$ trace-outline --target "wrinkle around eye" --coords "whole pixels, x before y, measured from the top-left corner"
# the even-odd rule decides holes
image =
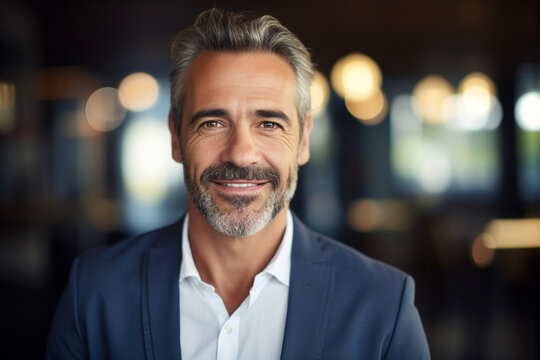
[[[278,143],[284,145],[292,151],[297,151],[297,146],[298,140],[295,134],[292,130],[280,127],[278,123],[278,127],[273,129],[267,129],[261,128],[260,136],[260,140],[265,142],[269,141],[271,143]]]

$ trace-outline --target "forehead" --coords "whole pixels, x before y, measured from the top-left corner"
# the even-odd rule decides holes
[[[188,69],[186,80],[185,105],[189,106],[218,105],[219,101],[241,100],[277,102],[288,106],[293,105],[296,110],[296,77],[291,65],[278,55],[267,52],[243,52],[239,53],[227,52],[202,52],[193,62]],[[208,104],[214,102],[217,104]]]

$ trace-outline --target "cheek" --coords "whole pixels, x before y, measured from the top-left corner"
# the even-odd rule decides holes
[[[276,143],[266,146],[263,150],[265,160],[268,164],[270,166],[279,172],[281,177],[284,182],[288,177],[290,177],[292,172],[297,168],[297,148],[292,146],[289,143],[285,144],[281,143],[277,144]]]
[[[184,150],[183,157],[184,171],[188,174],[191,181],[199,182],[200,173],[202,167],[204,169],[204,155],[199,155],[199,152],[195,152],[185,149],[189,149],[188,144],[184,144]]]
[[[198,184],[200,183],[200,177],[202,172],[213,165],[219,164],[219,150],[220,146],[214,142],[210,141],[207,139],[196,138],[192,137],[192,138],[184,142],[183,147],[185,153],[184,156],[184,171],[187,171],[191,180],[192,181]]]
[[[290,157],[295,158],[298,152],[298,141],[297,136],[294,136],[294,134],[283,134],[274,137],[270,136],[266,137],[262,136],[259,139],[259,146],[261,150],[272,155],[272,156],[285,159]]]
[[[185,157],[188,159],[191,165],[197,164],[201,161],[204,161],[205,158],[209,158],[213,152],[209,150],[214,148],[211,144],[207,144],[204,140],[199,137],[193,136],[188,136],[188,139],[183,139],[182,145],[183,155]]]

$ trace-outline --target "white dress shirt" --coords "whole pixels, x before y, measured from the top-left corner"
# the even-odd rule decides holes
[[[180,341],[182,358],[191,360],[228,359],[248,360],[257,359],[261,360],[280,359],[286,318],[289,287],[293,225],[291,214],[288,210],[286,229],[280,245],[275,255],[264,270],[256,275],[248,296],[233,314],[229,315],[223,302],[213,286],[202,281],[193,260],[188,235],[189,217],[185,217],[182,236],[182,259],[179,280],[180,302]]]

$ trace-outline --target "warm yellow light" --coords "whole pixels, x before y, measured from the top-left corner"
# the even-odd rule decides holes
[[[0,82],[0,133],[6,133],[12,131],[15,127],[15,85],[10,83],[4,82]]]
[[[86,103],[85,112],[88,123],[96,130],[104,132],[116,129],[122,122],[126,114],[126,110],[120,103],[118,99],[118,92],[116,89],[109,87],[105,87],[94,91],[89,97]]]
[[[374,125],[380,123],[386,115],[388,108],[386,97],[385,97],[383,92],[379,90],[380,91],[375,92],[373,96],[363,101],[353,101],[347,98],[345,102],[348,110],[352,115],[366,125]]]
[[[459,93],[466,95],[469,92],[476,93],[480,93],[484,96],[488,96],[490,95],[497,96],[497,90],[495,85],[491,79],[486,75],[479,72],[475,72],[468,75],[460,82],[459,88]]]
[[[485,232],[490,236],[485,243],[486,247],[493,249],[527,248],[540,247],[540,219],[515,219],[513,220],[493,220],[488,225]]]
[[[119,98],[123,106],[132,111],[140,111],[147,110],[155,104],[159,95],[159,85],[155,78],[148,74],[139,72],[128,75],[127,77],[123,79],[119,86]]]
[[[330,90],[327,79],[321,72],[315,71],[313,81],[310,88],[311,96],[311,108],[312,114],[316,115],[324,110],[328,102],[330,94]]]
[[[387,199],[382,200],[365,198],[356,200],[348,207],[347,214],[347,222],[350,228],[358,232],[387,231],[404,231],[408,229],[413,221],[413,213],[408,205],[401,200]]]
[[[413,106],[418,115],[424,119],[427,123],[444,123],[450,118],[450,111],[444,105],[446,100],[453,94],[454,90],[451,84],[441,76],[435,75],[430,75],[421,80],[415,87],[413,91]]]
[[[380,68],[375,61],[366,55],[358,53],[353,53],[342,58],[336,62],[331,72],[331,79],[332,85],[337,94],[352,101],[358,101],[370,98],[380,87],[382,83],[382,76]]]
[[[471,251],[471,255],[474,262],[478,267],[485,267],[491,264],[494,258],[495,253],[494,249],[485,246],[492,241],[491,235],[485,233],[478,236],[475,240],[472,245]]]
[[[531,91],[524,94],[520,96],[516,103],[515,112],[515,117],[518,124],[521,128],[527,131],[540,131],[540,92],[535,91]]]
[[[473,118],[478,117],[487,117],[494,103],[493,99],[496,94],[496,89],[492,79],[481,73],[476,72],[468,75],[462,80],[459,86],[459,92],[463,98],[463,104],[467,113]]]

